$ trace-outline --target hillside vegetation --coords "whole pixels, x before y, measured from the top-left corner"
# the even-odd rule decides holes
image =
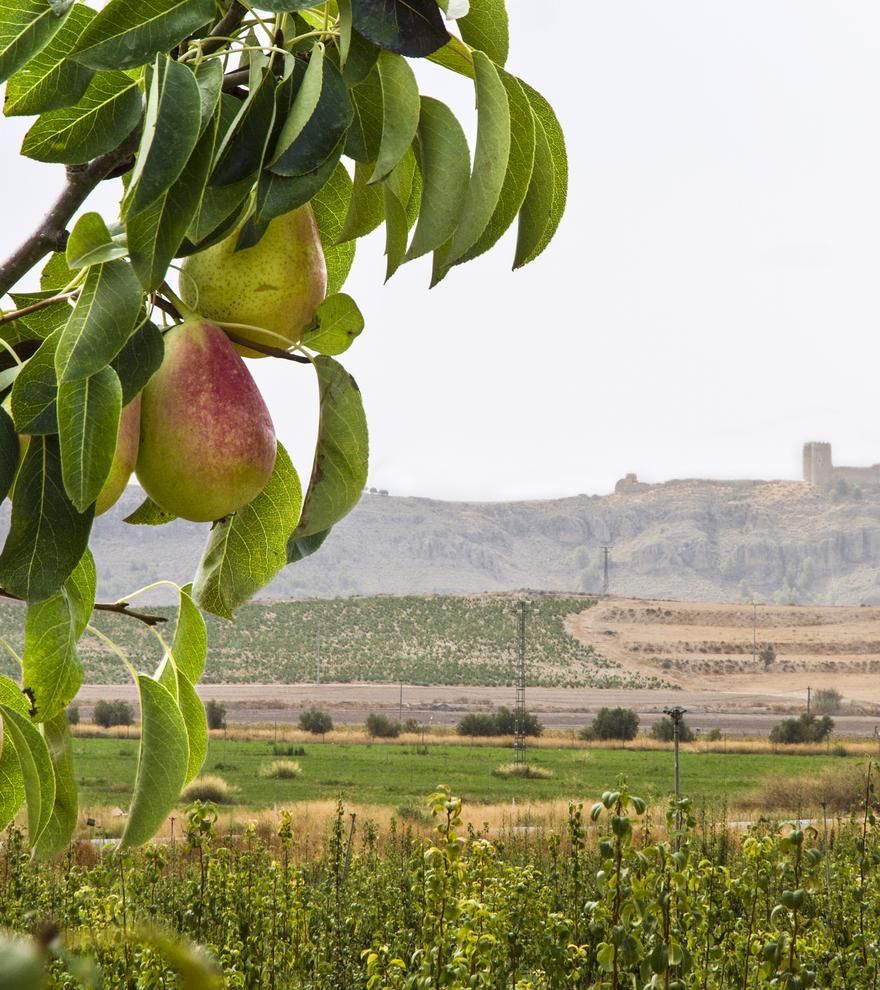
[[[502,685],[510,683],[516,652],[515,596],[490,595],[469,597],[385,597],[275,602],[242,607],[233,624],[209,616],[209,653],[204,682],[306,682],[315,680],[317,649],[319,643],[321,679],[327,682],[371,681],[434,684]],[[611,688],[661,686],[662,680],[626,671],[565,631],[565,618],[594,604],[593,598],[543,595],[532,597],[527,626],[528,676],[532,685]],[[122,617],[98,613],[93,622],[121,648],[139,668],[151,670],[161,657],[161,646],[146,627]],[[97,637],[86,634],[80,645],[88,683],[119,683],[129,678],[123,664]],[[13,629],[13,603],[0,603],[0,629]],[[174,627],[161,630],[169,642]],[[170,611],[152,607],[153,611],[170,615]]]

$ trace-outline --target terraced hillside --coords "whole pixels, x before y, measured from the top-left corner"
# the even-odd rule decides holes
[[[516,624],[513,607],[517,595],[484,595],[480,596],[378,597],[261,603],[242,608],[233,624],[209,617],[209,658],[204,680],[215,683],[273,682],[290,683],[314,681],[318,645],[322,682],[404,682],[410,684],[461,684],[491,686],[509,683],[516,650]],[[565,631],[565,618],[594,604],[589,597],[532,594],[527,636],[530,679],[533,685],[612,688],[660,686],[661,678],[629,673]],[[100,614],[93,621],[142,669],[152,669],[161,656],[161,648],[147,628],[119,616]],[[97,637],[86,635],[80,646],[88,683],[122,683],[128,678],[122,663]],[[20,611],[15,603],[0,603],[0,634],[18,636]],[[11,660],[3,659],[4,666],[11,672]]]

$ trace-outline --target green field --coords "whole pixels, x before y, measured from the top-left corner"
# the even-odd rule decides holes
[[[388,596],[250,604],[239,609],[232,623],[207,615],[209,647],[204,683],[295,683],[314,680],[316,639],[319,635],[323,681],[404,682],[410,684],[460,684],[493,686],[510,683],[516,652],[515,596],[486,595],[478,596]],[[627,672],[566,632],[564,618],[595,603],[586,596],[533,595],[528,621],[527,644],[530,684],[544,686],[623,688],[664,686],[661,680]],[[120,646],[138,669],[152,671],[161,657],[161,649],[146,627],[123,617],[96,612],[92,623]],[[99,639],[87,633],[79,645],[87,683],[122,683],[130,677],[122,663]],[[23,624],[21,607],[0,601],[0,635],[20,650]],[[0,654],[0,672],[18,676],[11,659]],[[172,609],[149,607],[151,611],[173,617]],[[174,623],[162,631],[170,637]]]
[[[672,757],[670,751],[598,750],[534,748],[529,762],[552,773],[551,779],[519,780],[493,776],[493,770],[511,761],[511,748],[429,743],[425,753],[408,744],[305,743],[305,755],[293,757],[303,769],[300,777],[293,780],[267,780],[260,777],[260,769],[277,758],[271,742],[212,740],[203,773],[221,776],[236,789],[236,803],[257,808],[301,800],[332,799],[397,807],[418,805],[439,784],[446,784],[469,804],[564,798],[591,800],[624,773],[635,791],[649,798],[666,796],[672,787]],[[702,802],[747,795],[768,775],[816,774],[829,764],[841,766],[853,760],[833,757],[762,754],[685,753],[682,765],[682,786],[693,799]],[[136,766],[137,740],[76,737],[74,749],[83,810],[95,805],[128,805]]]

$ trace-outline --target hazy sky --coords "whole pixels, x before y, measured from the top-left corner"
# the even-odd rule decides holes
[[[571,173],[568,211],[557,237],[545,254],[521,272],[510,273],[511,237],[482,259],[454,270],[440,287],[428,292],[429,260],[406,266],[383,288],[382,236],[362,242],[348,286],[366,315],[367,329],[343,361],[357,378],[365,398],[372,439],[371,484],[402,494],[496,500],[608,491],[627,470],[651,481],[679,477],[798,477],[803,440],[831,440],[838,464],[880,462],[877,383],[880,252],[880,8],[877,3],[817,0],[739,0],[737,4],[644,0],[507,0],[513,28],[509,67],[542,91],[556,107],[567,134]],[[2,120],[0,160],[6,196],[0,251],[5,255],[51,200],[62,169],[15,159],[26,121]],[[269,400],[279,433],[305,477],[310,467],[316,398],[309,369],[267,359],[250,364]],[[465,82],[429,69],[422,89],[451,102],[463,118],[474,113]],[[99,201],[111,212],[114,191],[108,182]]]

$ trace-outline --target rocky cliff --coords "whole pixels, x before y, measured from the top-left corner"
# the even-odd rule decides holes
[[[266,591],[264,597],[310,597],[386,593],[461,593],[529,588],[597,592],[602,586],[601,544],[611,544],[610,588],[619,595],[699,600],[757,600],[787,602],[880,603],[880,491],[851,489],[829,494],[800,483],[673,481],[630,493],[527,502],[468,503],[367,494],[316,555],[282,573]],[[140,492],[130,487],[119,506],[96,521],[94,544],[104,596],[119,596],[161,576],[184,582],[193,576],[207,528],[179,522],[160,528],[127,526],[121,520],[139,502]],[[0,513],[0,536],[8,523],[8,505]]]

